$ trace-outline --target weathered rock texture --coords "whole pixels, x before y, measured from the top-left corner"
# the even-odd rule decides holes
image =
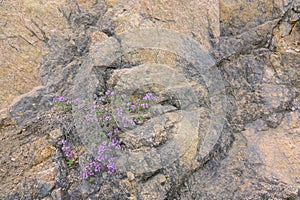
[[[1,101],[0,136],[1,140],[0,157],[0,199],[300,199],[300,55],[299,51],[300,25],[300,2],[296,0],[275,1],[263,0],[248,1],[244,0],[140,1],[136,0],[122,1],[107,0],[87,1],[0,1],[1,9],[0,29],[1,65]],[[69,98],[86,97],[92,98],[108,89],[134,96],[151,91],[164,100],[155,107],[157,111],[145,124],[122,134],[123,150],[117,154],[118,172],[112,176],[102,173],[87,181],[81,179],[81,169],[92,156],[101,141],[94,138],[100,129],[99,125],[87,123],[82,117],[53,107],[52,98],[58,95],[63,95]],[[61,147],[61,139],[66,139],[76,153],[75,165],[67,166]]]

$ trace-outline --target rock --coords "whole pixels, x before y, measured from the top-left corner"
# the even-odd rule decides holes
[[[12,103],[13,99],[20,95],[30,91],[41,84],[39,73],[39,66],[42,60],[42,54],[46,52],[47,48],[45,46],[53,35],[61,36],[65,34],[67,35],[67,22],[63,17],[58,8],[64,5],[64,2],[55,0],[40,2],[28,0],[20,2],[14,0],[12,1],[5,1],[1,2],[0,40],[1,58],[0,64],[2,69],[0,79],[1,86],[0,99],[1,102],[0,109],[6,108]]]
[[[0,132],[1,144],[0,151],[1,199],[298,199],[300,194],[299,149],[300,68],[299,53],[299,1],[286,0],[270,2],[266,0],[175,1],[169,2],[132,0],[124,2],[112,0],[84,1],[26,1],[21,3],[14,1],[0,1],[3,20],[0,20],[0,46],[2,50],[1,93]],[[88,97],[92,99],[109,89],[135,97],[150,91],[158,97],[159,101],[153,112],[149,112],[147,120],[135,128],[127,129],[120,135],[123,150],[115,153],[118,172],[112,175],[102,172],[88,180],[82,180],[82,168],[94,157],[101,142],[98,135],[101,128],[99,124],[86,121],[85,115],[61,110],[53,105],[52,98],[61,95],[68,99]],[[64,138],[76,154],[73,165],[68,166],[61,146]],[[113,101],[112,106],[120,106],[120,102]]]

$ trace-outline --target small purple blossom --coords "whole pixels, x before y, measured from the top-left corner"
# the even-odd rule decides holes
[[[62,102],[66,99],[62,96],[59,96],[58,99],[61,103]]]
[[[151,100],[152,93],[147,93],[143,98],[143,100]]]
[[[119,117],[123,115],[123,109],[121,108],[117,108],[117,116],[119,116]]]
[[[139,105],[144,109],[148,108],[148,104],[146,103],[141,104]]]
[[[75,153],[73,152],[66,152],[66,156],[70,158],[73,157],[74,157]]]
[[[135,105],[131,105],[131,107],[130,107],[133,112],[136,108],[136,106]]]
[[[67,100],[66,103],[68,105],[72,103],[72,101],[71,100]]]
[[[113,138],[110,144],[112,146],[116,146],[118,144],[118,140],[115,138]]]
[[[120,132],[118,128],[115,128],[114,131],[114,133],[119,133]]]
[[[82,174],[82,178],[85,179],[89,178],[88,177],[88,174],[85,170]]]
[[[109,136],[113,134],[112,133],[114,132],[110,131],[106,134]]]
[[[111,119],[108,115],[107,117],[106,115],[105,120],[109,121]]]
[[[78,98],[77,98],[73,101],[77,103],[82,99]]]
[[[101,168],[101,165],[99,164],[97,164],[94,169],[96,173],[97,172],[100,172]]]
[[[111,158],[108,160],[107,169],[108,167],[108,172],[110,175],[116,171],[116,164],[114,162],[113,158]]]
[[[108,90],[105,92],[105,96],[106,94],[107,96],[111,94],[111,92],[112,91]]]
[[[71,158],[75,156],[75,153],[74,152],[70,152],[70,146],[68,146],[67,147],[66,142],[64,139],[62,142],[62,150],[63,150],[66,157]]]
[[[134,121],[132,120],[130,120],[129,123],[133,126],[135,126],[136,125]]]

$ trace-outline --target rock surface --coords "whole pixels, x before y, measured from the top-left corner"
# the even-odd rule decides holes
[[[0,85],[1,89],[0,136],[1,140],[0,155],[0,199],[241,199],[300,199],[300,194],[300,55],[300,4],[299,0],[272,1],[264,0],[174,1],[117,1],[113,0],[81,1],[4,1],[0,2],[1,15],[0,28],[1,68]],[[163,98],[163,103],[157,104],[157,113],[144,124],[123,134],[123,150],[117,154],[118,171],[112,176],[104,172],[87,181],[81,179],[81,169],[92,156],[101,141],[94,138],[100,129],[99,125],[86,122],[83,117],[53,107],[52,98],[60,94],[68,98],[92,98],[108,89],[133,96],[150,91]],[[66,139],[76,154],[74,165],[68,166],[63,155],[61,139]]]

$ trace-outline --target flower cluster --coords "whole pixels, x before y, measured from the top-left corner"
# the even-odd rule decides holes
[[[114,161],[113,154],[115,150],[121,150],[120,142],[118,139],[119,135],[127,129],[135,126],[145,120],[143,114],[150,109],[151,105],[155,103],[157,99],[153,95],[152,93],[147,93],[143,98],[131,99],[124,94],[118,95],[113,91],[108,90],[94,102],[92,102],[88,99],[82,100],[78,98],[72,101],[68,100],[61,96],[54,98],[53,102],[60,106],[63,106],[67,109],[76,109],[75,112],[85,116],[85,120],[98,123],[101,127],[102,131],[98,134],[102,137],[102,142],[98,150],[98,155],[89,164],[85,166],[82,173],[83,179],[86,179],[105,169],[110,175],[116,171],[116,165]],[[74,157],[73,153],[69,152],[69,147],[65,145],[65,140],[63,143],[63,149],[67,157]]]
[[[67,146],[66,144],[66,140],[63,140],[62,143],[62,150],[63,150],[65,155],[67,158],[71,158],[74,157],[75,153],[70,151],[70,146]]]
[[[92,176],[96,174],[94,173],[100,172],[101,168],[107,167],[106,168],[109,174],[111,174],[115,172],[116,170],[116,163],[114,162],[114,158],[112,157],[113,149],[117,149],[117,150],[121,149],[119,142],[116,138],[113,138],[111,142],[109,143],[108,143],[105,141],[99,146],[98,151],[98,155],[94,160],[84,167],[83,174],[82,172],[83,179],[86,179],[90,177],[88,176]]]

